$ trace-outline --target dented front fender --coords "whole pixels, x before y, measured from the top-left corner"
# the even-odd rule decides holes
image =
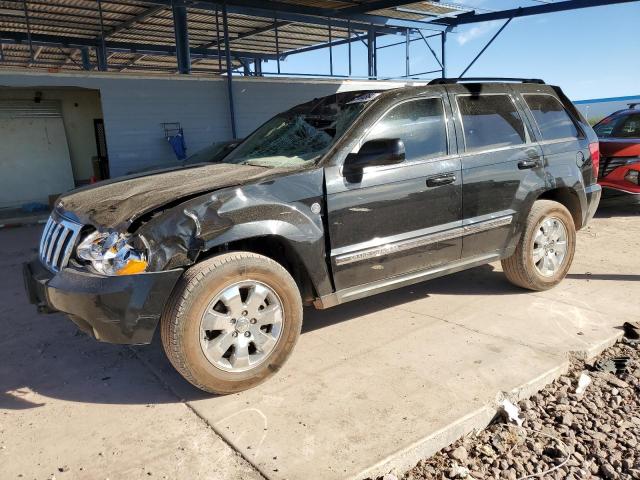
[[[156,271],[188,266],[196,263],[203,254],[241,240],[275,237],[294,251],[311,280],[316,292],[321,295],[332,291],[326,259],[324,222],[323,171],[320,167],[296,172],[254,183],[223,189],[191,199],[158,214],[140,227],[137,232],[147,241],[150,251],[150,269]]]

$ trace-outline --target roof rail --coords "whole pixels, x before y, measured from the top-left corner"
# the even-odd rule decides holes
[[[545,84],[544,80],[538,79],[512,78],[503,77],[466,77],[462,78],[437,78],[430,81],[428,85],[435,85],[454,84],[468,82],[513,82],[524,83]]]

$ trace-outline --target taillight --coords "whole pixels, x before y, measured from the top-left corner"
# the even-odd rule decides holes
[[[594,177],[598,178],[600,158],[599,142],[589,143],[589,148],[591,159],[592,169]]]

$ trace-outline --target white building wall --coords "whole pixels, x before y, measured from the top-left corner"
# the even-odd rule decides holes
[[[52,73],[0,72],[0,88],[13,87],[45,88],[64,87],[76,87],[100,90],[108,146],[111,176],[120,176],[132,171],[173,161],[175,157],[163,134],[162,122],[180,122],[184,130],[188,151],[192,153],[212,143],[232,139],[226,79],[179,76],[130,75],[103,73]],[[391,88],[420,82],[405,82],[254,78],[234,77],[233,82],[238,135],[244,137],[273,115],[299,103],[339,91]]]

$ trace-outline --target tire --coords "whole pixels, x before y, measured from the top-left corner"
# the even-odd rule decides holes
[[[273,375],[282,367],[296,344],[302,326],[302,304],[300,294],[294,279],[280,264],[266,257],[248,252],[232,252],[216,256],[195,265],[186,271],[172,292],[161,319],[161,338],[167,357],[175,369],[188,381],[199,389],[215,394],[230,394],[254,387]]]
[[[510,282],[523,288],[536,291],[548,290],[558,284],[566,275],[572,263],[575,251],[576,241],[576,231],[572,216],[565,206],[557,202],[549,200],[539,200],[534,202],[533,206],[527,218],[524,231],[518,243],[514,254],[501,262],[504,273]],[[566,239],[564,256],[559,255],[561,243],[558,239],[553,244],[551,240],[556,236],[555,224],[556,220],[564,230]],[[544,235],[544,229],[551,232],[548,237]],[[550,268],[551,265],[555,266],[555,270]],[[542,259],[536,262],[537,257]]]

